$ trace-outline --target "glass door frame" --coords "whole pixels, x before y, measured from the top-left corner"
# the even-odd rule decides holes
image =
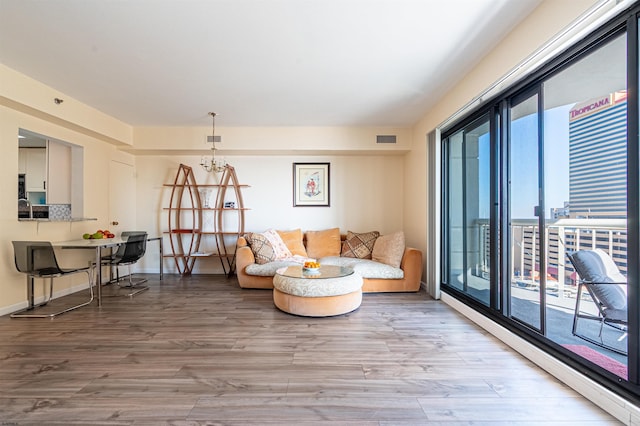
[[[637,303],[628,305],[628,329],[636,331],[628,335],[628,382],[640,385],[640,105],[640,29],[640,8],[636,6],[636,12],[627,18],[627,88],[628,92],[627,105],[627,232],[627,259],[635,259],[636,261],[627,263],[628,299]]]
[[[496,170],[498,153],[497,144],[500,125],[496,109],[473,115],[447,134],[447,140],[461,133],[462,139],[462,158],[466,160],[467,136],[467,130],[473,130],[483,123],[487,124],[489,128],[489,159],[490,163],[489,190],[489,233],[491,239],[497,238],[496,221],[497,196],[495,183],[497,178]],[[466,162],[463,160],[462,167],[463,183],[461,196],[463,205],[462,222],[462,245],[463,259],[462,290],[450,285],[454,290],[472,298],[486,308],[495,310],[498,305],[499,295],[497,288],[499,265],[496,245],[490,244],[489,250],[489,265],[490,269],[489,276],[489,299],[485,302],[468,294],[468,261],[467,250],[468,246],[467,219],[467,207]],[[451,228],[449,215],[444,213],[449,205],[451,199],[450,194],[451,189],[450,168],[446,163],[452,152],[448,143],[442,143],[442,170],[447,171],[442,180],[442,211],[442,222],[447,229]],[[449,272],[451,267],[448,255],[441,258],[442,281],[448,283]],[[451,232],[442,233],[441,251],[448,253],[451,247]]]
[[[539,326],[537,327],[512,316],[511,302],[512,298],[511,286],[512,256],[505,256],[507,264],[507,275],[504,275],[505,286],[508,290],[504,297],[508,301],[504,306],[508,309],[503,313],[515,321],[546,336],[546,275],[547,265],[544,190],[544,103],[542,83],[538,83],[521,91],[508,99],[507,123],[511,123],[511,112],[513,108],[531,98],[536,96],[537,165],[537,203],[534,214],[537,218],[537,239],[533,237],[532,244],[535,251],[537,247],[539,266]],[[512,216],[511,177],[512,171],[510,167],[513,153],[511,149],[512,135],[511,133],[501,140],[501,145],[505,146],[506,152],[506,160],[502,165],[501,169],[506,170],[508,184],[505,199],[507,205],[505,210],[507,226],[503,229],[507,239],[505,248],[512,252],[515,241],[512,237]],[[536,259],[534,255],[533,264],[534,271]]]

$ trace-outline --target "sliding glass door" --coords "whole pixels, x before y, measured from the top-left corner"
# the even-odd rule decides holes
[[[639,61],[638,21],[634,17],[619,22],[554,63],[442,133],[443,171],[443,278],[440,289],[554,353],[559,353],[599,380],[630,390],[640,397],[640,285],[639,181],[640,170]],[[627,324],[617,329],[583,317],[601,315],[597,301],[587,293],[578,296],[579,275],[567,255],[580,250],[596,250],[606,253],[626,280]]]
[[[602,249],[613,259],[624,275],[627,269],[627,139],[626,45],[624,36],[618,36],[573,64],[510,100],[507,174],[508,182],[509,227],[510,317],[530,327],[555,342],[570,348],[582,342],[572,334],[576,302],[578,277],[566,254],[579,250]],[[607,327],[600,331],[598,322],[577,321],[576,334],[589,334],[626,354],[627,341],[622,331]],[[588,297],[579,308],[586,313],[597,314],[597,307]],[[612,355],[618,361],[626,363],[626,356]]]
[[[545,275],[540,273],[541,269],[544,234],[544,228],[540,227],[540,217],[543,210],[541,199],[543,188],[541,178],[542,174],[541,151],[542,142],[541,133],[542,121],[539,112],[540,95],[536,91],[519,96],[511,101],[510,116],[510,137],[508,143],[508,166],[509,186],[508,190],[510,253],[509,258],[510,282],[510,316],[541,332],[543,327],[542,316],[544,301]]]
[[[622,274],[627,276],[627,205],[628,201],[627,186],[627,80],[626,33],[612,39],[580,60],[544,81],[543,87],[544,105],[544,136],[545,226],[547,249],[545,256],[547,268],[546,316],[547,320],[546,335],[549,339],[584,356],[589,353],[585,348],[593,349],[626,366],[628,341],[626,332],[612,327],[601,327],[598,321],[579,320],[576,325],[576,334],[592,338],[618,350],[622,354],[590,345],[567,331],[572,329],[579,277],[568,259],[567,254],[579,250],[601,249],[613,260]],[[598,309],[591,297],[584,297],[579,308],[586,314],[597,315]]]
[[[449,206],[447,220],[449,224],[447,279],[450,285],[476,299],[487,306],[490,300],[490,258],[489,254],[490,238],[490,191],[491,137],[489,115],[485,115],[450,136],[448,146],[449,155],[447,168],[450,172],[447,181]]]

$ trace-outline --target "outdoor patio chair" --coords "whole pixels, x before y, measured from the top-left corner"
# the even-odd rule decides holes
[[[23,310],[9,315],[13,318],[52,318],[63,313],[88,305],[92,302],[94,298],[92,276],[89,266],[73,268],[61,268],[58,263],[52,244],[47,241],[12,241],[14,249],[14,258],[16,267],[18,271],[27,275],[27,289],[28,307]],[[80,272],[84,272],[88,273],[90,296],[89,300],[83,303],[61,309],[51,313],[37,313],[34,308],[45,306],[51,301],[53,294],[53,278],[74,274]],[[50,278],[49,295],[45,302],[37,306],[34,306],[34,278]]]
[[[609,255],[601,249],[581,250],[567,254],[570,260],[580,278],[576,300],[572,331],[573,335],[596,345],[626,355],[626,351],[620,349],[604,343],[602,334],[604,325],[610,326],[623,332],[620,340],[626,337],[628,321],[627,306],[627,281],[625,276],[621,274],[617,266]],[[600,327],[598,336],[599,340],[585,335],[578,332],[578,322],[581,319],[599,322]],[[582,311],[580,306],[584,287],[586,288],[598,311],[595,315]]]

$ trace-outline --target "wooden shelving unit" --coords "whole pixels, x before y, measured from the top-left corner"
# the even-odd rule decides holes
[[[219,257],[225,275],[230,276],[235,273],[235,254],[237,238],[244,234],[245,224],[245,209],[241,189],[249,186],[239,184],[235,170],[232,166],[227,165],[222,173],[220,184],[197,184],[191,167],[181,164],[173,184],[163,185],[172,189],[168,207],[164,208],[168,214],[168,230],[164,233],[169,235],[170,241],[171,253],[164,256],[174,259],[179,273],[183,275],[191,275],[196,259],[204,257]],[[215,202],[212,207],[204,207],[200,192],[201,188],[211,188],[216,190]],[[202,238],[208,236],[214,236],[215,252],[200,252],[200,246]],[[211,230],[206,229],[202,215],[213,212],[214,216]],[[229,213],[235,213],[237,217],[237,226],[232,230],[228,229],[228,217]],[[234,207],[225,207],[229,187],[233,189]],[[224,240],[235,236],[235,241],[228,243]]]

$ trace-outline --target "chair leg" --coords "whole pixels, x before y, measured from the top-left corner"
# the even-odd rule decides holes
[[[86,270],[88,276],[90,293],[90,299],[83,303],[70,307],[64,309],[53,313],[47,314],[42,314],[32,313],[33,309],[28,309],[17,312],[10,315],[11,318],[53,318],[59,315],[76,309],[90,304],[94,298],[93,286],[92,271],[90,267],[88,270]],[[51,290],[49,300],[51,300],[53,292],[53,278],[51,278]],[[42,305],[39,305],[42,306],[46,305],[46,303]]]
[[[577,335],[576,333],[577,331],[578,319],[580,315],[580,305],[582,296],[583,288],[583,284],[579,282],[578,287],[576,302],[576,307],[575,307],[573,323],[572,332],[573,335]]]
[[[604,322],[604,317],[600,322],[600,326],[599,333],[598,335],[602,343],[603,339],[602,334],[603,332],[603,328],[605,323]]]
[[[122,288],[126,288],[130,290],[127,296],[132,297],[140,293],[149,289],[149,286],[139,286],[148,280],[146,279],[140,279],[133,282],[132,277],[131,264],[128,264],[128,285],[120,286],[118,279],[118,286]]]
[[[50,288],[49,297],[45,304],[49,303],[52,300],[53,296],[53,277],[50,277]]]
[[[572,331],[572,335],[573,335],[592,344],[612,351],[623,355],[627,355],[627,352],[611,346],[604,343],[604,340],[602,335],[605,322],[603,317],[596,317],[589,314],[580,314],[580,307],[583,291],[583,284],[580,282],[578,289]],[[599,341],[594,338],[591,338],[583,334],[578,333],[577,329],[579,317],[590,321],[599,321],[600,327],[598,337],[599,337]]]

